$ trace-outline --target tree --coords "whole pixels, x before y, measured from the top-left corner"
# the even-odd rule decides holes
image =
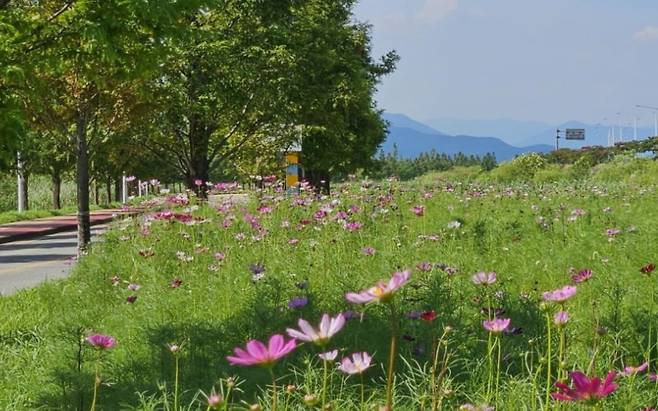
[[[89,165],[94,146],[108,137],[111,130],[125,125],[130,109],[132,91],[142,78],[150,76],[157,67],[156,57],[163,51],[162,38],[175,24],[180,12],[199,7],[198,3],[192,1],[180,2],[169,0],[145,3],[137,0],[90,2],[65,1],[21,2],[20,7],[27,20],[40,22],[30,33],[38,32],[41,39],[27,46],[29,65],[25,64],[30,86],[24,102],[25,111],[43,109],[31,116],[35,127],[40,127],[43,132],[70,143],[76,160],[76,171],[78,214],[78,248],[83,252],[90,241],[89,191]]]
[[[394,70],[398,57],[396,53],[391,52],[381,58],[380,62],[375,62],[371,56],[371,44],[368,25],[353,23],[352,8],[354,1],[310,2],[315,13],[312,22],[296,32],[296,39],[302,50],[304,65],[314,69],[299,72],[296,82],[311,88],[306,95],[305,110],[300,113],[300,122],[304,125],[302,160],[308,179],[317,190],[329,191],[331,177],[340,173],[348,173],[369,164],[386,136],[387,126],[373,100],[373,95],[381,78]]]
[[[151,151],[175,164],[189,187],[194,189],[196,180],[208,182],[211,170],[221,169],[226,161],[233,159],[255,141],[264,140],[279,141],[291,133],[290,120],[290,90],[292,85],[287,74],[294,69],[294,56],[285,42],[292,23],[290,0],[266,1],[218,1],[188,16],[187,29],[183,35],[170,39],[172,52],[164,66],[164,74],[150,84],[149,92],[156,103],[148,124],[143,127],[142,141]]]

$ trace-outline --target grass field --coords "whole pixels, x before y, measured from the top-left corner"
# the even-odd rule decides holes
[[[658,194],[654,175],[633,178],[571,180],[550,184],[509,184],[453,181],[454,175],[431,175],[414,182],[358,182],[342,185],[329,198],[289,197],[271,190],[260,193],[249,207],[163,203],[155,208],[171,211],[135,219],[108,233],[104,242],[78,263],[71,278],[0,299],[0,409],[91,409],[95,375],[99,375],[97,410],[206,410],[205,394],[233,387],[225,409],[248,409],[253,403],[272,410],[276,392],[277,409],[320,409],[323,395],[336,411],[384,406],[391,333],[397,336],[397,358],[392,394],[396,410],[456,409],[467,404],[496,406],[496,410],[602,409],[637,410],[658,405],[658,388],[648,377],[657,371],[656,271],[651,275],[648,264],[658,262]],[[316,325],[323,313],[336,314],[342,312],[350,319],[326,349],[339,349],[338,359],[361,350],[373,354],[373,365],[360,376],[347,376],[330,364],[327,380],[313,344],[301,344],[274,367],[276,390],[266,369],[230,365],[225,357],[252,338],[265,341],[273,334],[282,334],[301,317]],[[568,372],[577,370],[603,378],[614,369],[616,389],[600,401],[561,402],[552,398],[558,378],[569,384]],[[389,303],[361,305],[346,302],[345,293],[362,290],[405,269],[411,276]],[[84,339],[95,332],[114,336],[117,346],[103,351],[92,348]],[[544,293],[571,284],[577,288],[575,295],[563,302],[545,301]],[[503,333],[488,332],[482,323],[495,318],[512,320]],[[474,284],[473,277],[477,272],[496,273],[496,281],[488,285]],[[648,368],[622,376],[623,368],[648,362]],[[568,322],[558,325],[555,315],[567,311]],[[181,348],[172,353],[169,343]]]

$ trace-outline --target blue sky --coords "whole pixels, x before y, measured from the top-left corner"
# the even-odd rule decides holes
[[[637,115],[642,123],[652,122],[653,114],[635,108],[636,103],[658,107],[658,0],[361,0],[355,10],[356,19],[373,24],[374,53],[379,54],[396,49],[402,58],[396,73],[384,79],[377,97],[380,106],[388,111],[404,113],[418,119],[445,117],[470,118],[506,118],[557,123],[569,120],[577,120],[597,123],[617,118],[616,112],[628,122]]]

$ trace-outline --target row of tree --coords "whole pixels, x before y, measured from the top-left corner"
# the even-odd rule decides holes
[[[414,158],[401,158],[398,153],[397,146],[394,145],[392,153],[380,152],[379,156],[368,170],[368,174],[374,178],[383,178],[391,176],[395,176],[403,180],[413,179],[429,172],[440,171],[446,171],[458,166],[478,166],[488,172],[497,166],[497,161],[494,153],[488,153],[483,156],[467,155],[460,152],[451,156],[444,153],[440,153],[435,150],[420,154]]]
[[[372,99],[380,78],[394,70],[398,57],[393,51],[376,60],[372,57],[369,27],[355,21],[352,12],[356,0],[38,0],[0,0],[0,168],[18,170],[27,176],[31,172],[48,173],[58,188],[63,173],[73,172],[77,183],[79,243],[82,250],[89,242],[89,189],[92,179],[110,188],[124,172],[171,181],[183,179],[191,189],[197,179],[201,181],[262,173],[277,165],[278,154],[292,143],[302,141],[307,175],[318,188],[337,173],[344,173],[369,165],[386,133],[386,125]]]

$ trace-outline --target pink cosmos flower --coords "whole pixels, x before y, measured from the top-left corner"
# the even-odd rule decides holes
[[[108,349],[113,348],[116,344],[116,340],[112,337],[107,335],[99,334],[92,334],[86,338],[86,341],[92,346],[99,349]]]
[[[327,314],[323,314],[318,330],[314,328],[305,320],[300,318],[298,321],[299,330],[288,328],[287,332],[290,337],[303,341],[310,342],[320,346],[325,346],[333,336],[343,328],[346,320],[343,314],[338,314],[336,317],[332,318]]]
[[[590,269],[583,269],[578,272],[571,277],[574,283],[580,283],[584,282],[588,280],[592,277],[592,270]]]
[[[396,291],[398,290],[409,281],[410,275],[410,271],[404,271],[400,272],[395,272],[389,282],[381,281],[376,285],[368,289],[363,290],[358,293],[351,292],[346,294],[347,301],[357,304],[364,304],[372,302],[389,302],[393,297]]]
[[[554,323],[559,326],[565,325],[569,320],[569,316],[568,312],[564,311],[560,311],[554,315]]]
[[[606,230],[606,235],[609,237],[614,237],[621,233],[621,230],[616,228],[611,228]]]
[[[549,301],[559,302],[561,303],[567,300],[575,295],[577,290],[576,286],[567,285],[557,290],[542,293],[544,300]]]
[[[294,350],[296,347],[296,340],[292,339],[286,342],[283,335],[276,334],[270,337],[267,347],[266,345],[257,340],[250,340],[246,345],[246,350],[238,347],[234,349],[234,356],[226,356],[227,360],[233,365],[251,366],[256,365],[267,367],[271,366]]]
[[[348,231],[353,232],[358,230],[362,228],[362,224],[359,222],[349,222],[345,224],[344,228]]]
[[[625,376],[632,376],[643,372],[648,368],[648,364],[649,363],[645,362],[640,365],[635,367],[633,366],[628,366],[624,367],[624,370],[618,375]]]
[[[497,279],[497,274],[494,272],[488,272],[490,273],[482,272],[478,272],[472,276],[472,280],[474,284],[486,286],[495,283]]]
[[[319,354],[318,353],[319,358],[320,358],[324,361],[331,361],[335,360],[338,354],[338,350],[334,350],[332,351]]]
[[[411,208],[411,212],[417,216],[420,217],[424,215],[424,207],[422,206],[413,206],[415,207]]]
[[[351,358],[347,357],[343,358],[338,368],[343,372],[350,375],[361,374],[367,369],[371,366],[372,357],[366,352],[358,352],[353,354],[352,354]]]
[[[500,333],[504,331],[509,327],[511,320],[508,318],[500,319],[496,318],[492,320],[485,320],[483,323],[484,328],[489,331],[493,333]]]
[[[376,250],[372,247],[366,247],[362,249],[362,253],[368,256],[371,256],[375,254],[376,252]]]
[[[618,387],[613,382],[616,375],[616,371],[610,371],[602,383],[600,377],[594,377],[589,379],[583,372],[575,371],[570,374],[574,387],[572,388],[561,382],[554,384],[559,388],[560,392],[551,393],[552,398],[559,401],[575,401],[594,402],[606,397],[615,391]]]

